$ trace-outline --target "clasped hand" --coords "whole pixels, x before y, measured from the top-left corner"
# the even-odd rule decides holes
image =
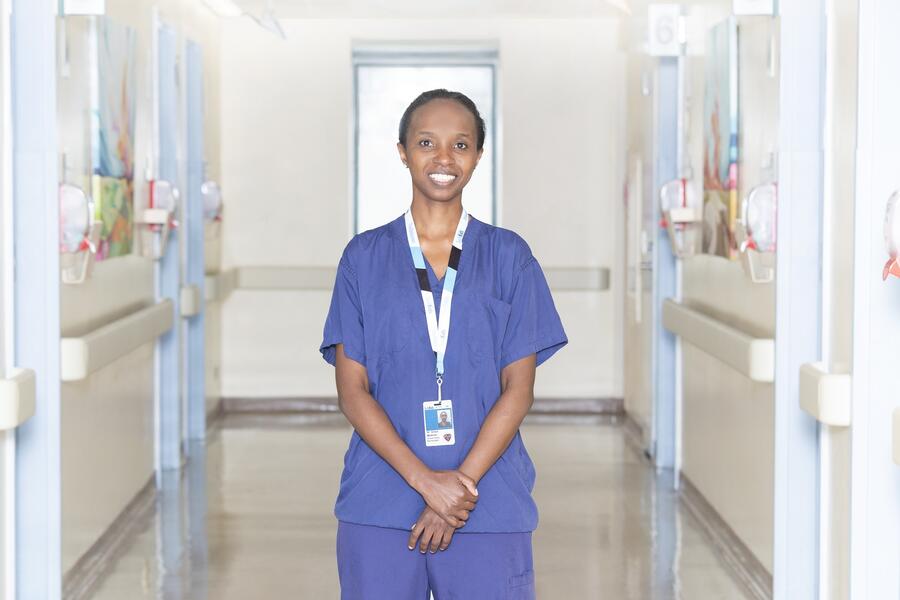
[[[421,495],[428,506],[450,526],[456,528],[462,527],[468,519],[470,511],[474,509],[478,494],[475,482],[464,474],[458,471],[429,471],[426,476],[416,483],[415,488]]]
[[[455,529],[463,526],[468,519],[470,513],[475,507],[478,492],[475,483],[472,479],[458,471],[432,471],[415,486],[426,502],[427,506],[413,526],[408,543],[409,549],[413,549],[418,542],[421,553],[425,553],[430,546],[432,553],[448,548]]]

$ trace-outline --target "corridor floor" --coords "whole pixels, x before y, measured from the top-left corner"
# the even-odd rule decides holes
[[[191,464],[181,482],[167,482],[157,501],[156,513],[147,515],[125,551],[97,587],[92,600],[126,600],[152,598],[168,600],[329,599],[339,597],[334,551],[335,522],[331,514],[343,453],[351,432],[339,415],[292,418],[228,418],[212,432],[204,454],[202,446],[193,448]],[[683,599],[687,600],[742,599],[746,597],[716,556],[690,514],[629,443],[621,426],[600,421],[574,424],[537,422],[530,416],[522,432],[539,474],[535,491],[542,522],[534,537],[538,597],[544,600],[591,598],[627,600]]]

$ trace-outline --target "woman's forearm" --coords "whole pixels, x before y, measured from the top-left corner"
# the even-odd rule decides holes
[[[427,468],[399,436],[383,409],[368,392],[357,391],[339,396],[340,408],[353,427],[366,443],[398,472],[411,487],[416,488],[419,480]]]
[[[477,483],[501,456],[515,436],[533,403],[533,387],[535,371],[535,358],[534,354],[506,367],[502,373],[503,391],[483,423],[475,442],[458,470],[470,477]]]

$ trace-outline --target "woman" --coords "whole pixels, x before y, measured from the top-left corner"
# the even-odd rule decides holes
[[[338,519],[337,550],[342,599],[424,600],[431,591],[437,599],[534,598],[531,535],[537,524],[537,509],[531,497],[535,472],[518,430],[532,403],[535,368],[568,342],[545,279],[527,244],[516,234],[469,217],[462,204],[462,193],[482,155],[486,129],[475,105],[466,95],[441,89],[423,93],[406,109],[400,124],[398,151],[410,173],[413,191],[410,211],[390,223],[353,237],[341,257],[321,349],[324,358],[336,367],[336,384],[341,409],[355,429],[346,456],[335,512]]]

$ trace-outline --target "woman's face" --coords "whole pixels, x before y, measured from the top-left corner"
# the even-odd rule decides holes
[[[432,201],[449,202],[460,197],[463,189],[468,182],[482,154],[477,148],[477,133],[474,115],[456,101],[444,99],[435,99],[416,109],[412,116],[406,138],[406,147],[398,143],[399,156],[409,168],[414,189],[414,195],[419,194]]]

